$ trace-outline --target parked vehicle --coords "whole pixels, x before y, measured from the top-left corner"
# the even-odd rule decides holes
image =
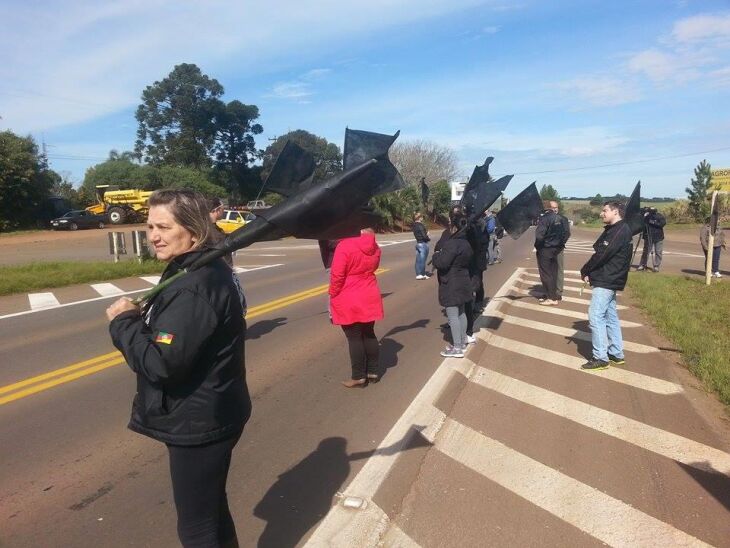
[[[96,192],[97,204],[86,208],[91,214],[106,215],[110,223],[116,225],[128,222],[145,222],[149,210],[148,199],[153,192],[135,189],[121,189],[114,185],[96,185]]]
[[[105,227],[106,217],[102,215],[98,215],[85,210],[72,210],[57,218],[50,221],[51,229],[58,230],[64,229],[69,230],[76,230],[82,228],[97,228],[102,229]]]
[[[233,210],[229,209],[225,209],[222,218],[215,223],[224,233],[229,234],[249,222],[255,219],[256,217],[253,213],[246,211]]]

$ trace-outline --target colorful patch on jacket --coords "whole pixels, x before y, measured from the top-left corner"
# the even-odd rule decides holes
[[[155,342],[156,342],[169,345],[173,342],[174,336],[173,334],[161,331],[160,331],[157,336],[155,340]]]

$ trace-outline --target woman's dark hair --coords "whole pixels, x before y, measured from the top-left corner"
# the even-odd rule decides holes
[[[468,225],[468,220],[466,216],[460,213],[458,213],[453,215],[451,220],[452,224],[452,234],[462,230],[466,229]]]
[[[153,192],[149,199],[149,206],[167,206],[177,222],[192,234],[196,240],[192,248],[204,247],[212,241],[214,233],[209,213],[211,203],[202,194],[196,191],[184,189],[163,189]]]

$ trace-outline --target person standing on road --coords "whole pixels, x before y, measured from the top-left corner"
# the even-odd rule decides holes
[[[137,387],[129,429],[167,444],[179,538],[183,546],[238,546],[236,531],[228,506],[226,483],[233,450],[251,413],[251,402],[246,382],[244,352],[246,326],[238,287],[233,279],[235,275],[221,258],[179,278],[152,298],[141,309],[125,298],[117,300],[106,310],[112,340],[137,376]],[[162,282],[192,264],[209,246],[213,232],[207,200],[197,192],[185,190],[158,190],[149,197],[148,231],[158,259],[168,263],[161,277]]]
[[[560,297],[558,293],[558,276],[559,272],[558,255],[563,251],[567,237],[565,236],[563,224],[560,218],[552,208],[548,207],[543,212],[538,221],[535,234],[535,245],[537,262],[540,278],[546,293],[545,297],[539,300],[539,304],[547,306],[554,306],[560,304]]]
[[[432,262],[437,271],[439,286],[438,290],[439,304],[445,308],[452,337],[452,344],[441,352],[441,356],[460,358],[464,356],[466,345],[467,318],[465,312],[465,304],[473,298],[473,292],[469,272],[469,267],[472,257],[473,251],[467,239],[467,228],[468,222],[465,216],[461,214],[455,214],[452,218],[451,226],[442,236],[434,252]]]
[[[416,279],[419,280],[429,279],[426,273],[426,263],[429,251],[429,242],[430,240],[427,229],[423,223],[423,215],[419,212],[414,215],[414,221],[412,229],[416,242],[416,259],[415,263]]]
[[[364,387],[370,382],[376,382],[380,379],[379,364],[379,343],[374,332],[374,323],[384,317],[382,298],[375,273],[380,263],[381,251],[375,239],[373,229],[362,229],[360,236],[342,239],[337,245],[331,265],[329,290],[332,321],[334,325],[340,325],[347,339],[352,369],[351,380],[341,382],[346,388]]]
[[[496,218],[492,211],[487,209],[484,213],[484,223],[485,227],[484,230],[486,234],[488,244],[486,249],[487,265],[493,265],[496,261],[496,250],[494,246],[496,241],[495,232],[497,224],[496,222]]]
[[[490,257],[493,257],[493,263],[497,264],[502,263],[502,254],[500,240],[504,237],[505,233],[504,227],[497,221],[496,226],[491,236],[491,250]]]
[[[593,245],[595,252],[589,260],[580,270],[581,278],[592,286],[592,295],[589,310],[589,321],[592,338],[592,358],[580,367],[585,370],[597,370],[609,368],[609,364],[620,365],[625,363],[621,328],[616,306],[616,292],[624,289],[626,283],[631,262],[633,248],[631,227],[623,220],[623,203],[611,201],[605,203],[600,215],[605,225],[604,231]]]
[[[564,289],[564,249],[571,235],[570,227],[570,223],[567,218],[559,213],[559,205],[557,201],[550,201],[549,206],[557,216],[561,224],[563,236],[562,243],[562,247],[556,258],[558,270],[556,285],[556,292],[559,300],[562,300],[562,297]]]
[[[662,260],[664,233],[664,227],[666,224],[666,218],[655,208],[647,208],[644,213],[643,218],[644,224],[642,236],[644,243],[641,259],[637,271],[644,271],[647,267],[648,257],[650,252],[652,253],[653,271],[659,272]]]
[[[718,226],[715,236],[712,251],[711,263],[712,276],[716,278],[721,278],[721,276],[719,264],[722,248],[726,248],[725,236],[722,228]],[[709,238],[711,228],[710,224],[711,220],[709,217],[700,232],[700,242],[702,246],[705,257],[705,264],[706,264],[708,252]]]

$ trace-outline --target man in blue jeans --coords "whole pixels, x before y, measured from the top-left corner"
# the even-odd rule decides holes
[[[589,260],[580,270],[581,278],[592,286],[592,296],[589,311],[589,320],[592,336],[592,358],[580,367],[585,370],[600,370],[608,368],[610,364],[618,365],[625,364],[621,328],[616,305],[616,292],[624,289],[630,267],[633,249],[631,227],[623,220],[624,204],[613,201],[605,202],[600,215],[605,225],[604,231],[593,245],[595,252]]]
[[[423,215],[420,213],[416,213],[414,217],[414,223],[412,227],[413,233],[416,240],[416,250],[417,252],[415,264],[416,278],[418,280],[423,280],[428,279],[425,268],[429,250],[429,246],[428,242],[430,241],[427,230],[423,223]]]

